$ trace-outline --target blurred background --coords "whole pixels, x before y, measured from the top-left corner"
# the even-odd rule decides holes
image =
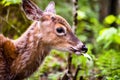
[[[78,6],[77,15],[78,13],[77,19],[78,23],[77,25],[76,34],[79,39],[86,44],[89,50],[88,49],[88,54],[91,56],[92,60],[88,60],[86,57],[82,56],[72,55],[72,70],[74,73],[76,69],[79,64],[81,68],[77,76],[77,80],[120,80],[120,0],[78,0]],[[32,22],[27,19],[21,8],[21,0],[0,0],[0,33],[4,34],[5,36],[13,39],[17,39],[29,26]],[[45,60],[42,65],[37,72],[33,74],[30,78],[26,79],[27,80],[38,80],[39,78],[43,78],[40,80],[57,80],[64,75],[65,72],[67,67],[67,59],[68,53],[61,52],[54,50],[50,53],[50,54]],[[73,12],[74,14],[73,7],[73,2],[70,0],[53,0],[56,4],[56,13],[60,15],[66,19],[70,24],[72,27],[73,23]],[[47,5],[51,0],[33,0],[43,11]]]

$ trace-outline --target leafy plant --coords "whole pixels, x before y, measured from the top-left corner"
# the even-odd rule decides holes
[[[120,29],[117,29],[113,27],[109,28],[105,28],[100,31],[100,35],[97,39],[97,43],[98,41],[99,43],[104,45],[103,49],[104,48],[108,48],[106,47],[110,46],[110,44],[114,43],[119,45],[120,43]]]
[[[98,56],[98,58],[96,62],[97,67],[101,70],[100,71],[99,76],[106,76],[104,77],[108,80],[112,80],[110,79],[115,80],[116,80],[120,79],[120,65],[117,64],[120,64],[120,58],[119,60],[120,56],[120,53],[115,51],[114,48],[112,51],[112,49],[108,51],[104,51],[104,54]]]
[[[85,78],[84,79],[88,80],[94,77],[95,78],[91,80],[95,80],[100,78],[99,77],[104,80],[120,80],[120,65],[119,67],[120,61],[120,27],[119,29],[120,23],[120,15],[114,16],[116,15],[109,15],[104,19],[103,23],[100,23],[99,20],[99,7],[97,2],[91,4],[92,1],[98,1],[96,0],[78,0],[79,7],[77,13],[78,13],[77,20],[78,18],[78,23],[76,33],[78,38],[87,45],[88,49],[88,53],[91,57],[92,55],[92,61],[90,61],[86,58],[82,56],[73,55],[72,66],[74,72],[76,67],[77,68],[78,65],[81,65],[82,70],[80,71],[79,72],[78,77],[82,76]],[[22,14],[21,10],[17,11],[18,9],[18,7],[22,0],[1,0],[0,3],[1,4],[0,11],[1,9],[0,16],[3,18],[0,18],[0,31],[6,35],[16,39],[17,38],[23,33],[30,24],[30,20],[29,22]],[[38,80],[39,76],[47,73],[47,76],[48,80],[55,80],[64,74],[65,71],[67,66],[67,58],[68,54],[54,50],[53,50],[50,55],[46,58],[42,65],[37,72],[32,75],[29,79],[30,80]],[[68,0],[53,0],[56,4],[56,13],[60,15],[67,19],[67,20],[72,26],[72,9],[71,2]],[[44,9],[45,7],[51,0],[35,0],[35,1],[40,7],[40,8]],[[9,25],[5,23],[7,22],[13,25],[15,25],[13,26],[22,33],[19,33],[19,34]],[[116,26],[112,26],[110,25],[114,23],[118,25]],[[12,4],[16,4],[15,6]],[[5,18],[6,22],[4,20]]]
[[[4,6],[8,6],[12,4],[18,4],[22,1],[20,0],[2,0],[1,2]]]

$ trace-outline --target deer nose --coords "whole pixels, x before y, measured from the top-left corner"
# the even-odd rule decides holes
[[[82,51],[82,52],[86,53],[88,50],[88,49],[84,44],[81,49]]]

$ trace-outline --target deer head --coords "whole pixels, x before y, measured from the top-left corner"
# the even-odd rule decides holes
[[[28,0],[23,0],[22,6],[25,13],[28,18],[29,19],[34,21],[38,21],[40,23],[39,25],[40,29],[40,33],[38,33],[42,35],[42,37],[40,41],[45,45],[53,49],[57,49],[63,51],[65,51],[73,53],[73,52],[77,54],[80,54],[82,52],[87,52],[87,49],[83,43],[76,37],[72,31],[70,26],[66,20],[62,17],[56,14],[55,8],[55,4],[54,2],[50,2],[44,11],[43,11],[37,6],[32,2]]]

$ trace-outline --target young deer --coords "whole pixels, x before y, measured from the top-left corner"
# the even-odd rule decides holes
[[[60,16],[55,14],[55,6],[54,2],[50,2],[45,10],[46,11],[43,11],[37,7],[34,3],[28,0],[22,0],[22,6],[25,13],[28,18],[29,19],[34,21],[33,23],[21,37],[16,40],[11,40],[1,35],[0,36],[0,79],[3,80],[23,80],[23,79],[28,77],[34,72],[35,72],[40,65],[43,61],[46,56],[48,55],[51,50],[51,49],[55,49],[72,53],[80,54],[82,52],[87,52],[87,49],[84,44],[80,41],[78,39],[73,33],[70,27],[70,26],[66,20]]]

